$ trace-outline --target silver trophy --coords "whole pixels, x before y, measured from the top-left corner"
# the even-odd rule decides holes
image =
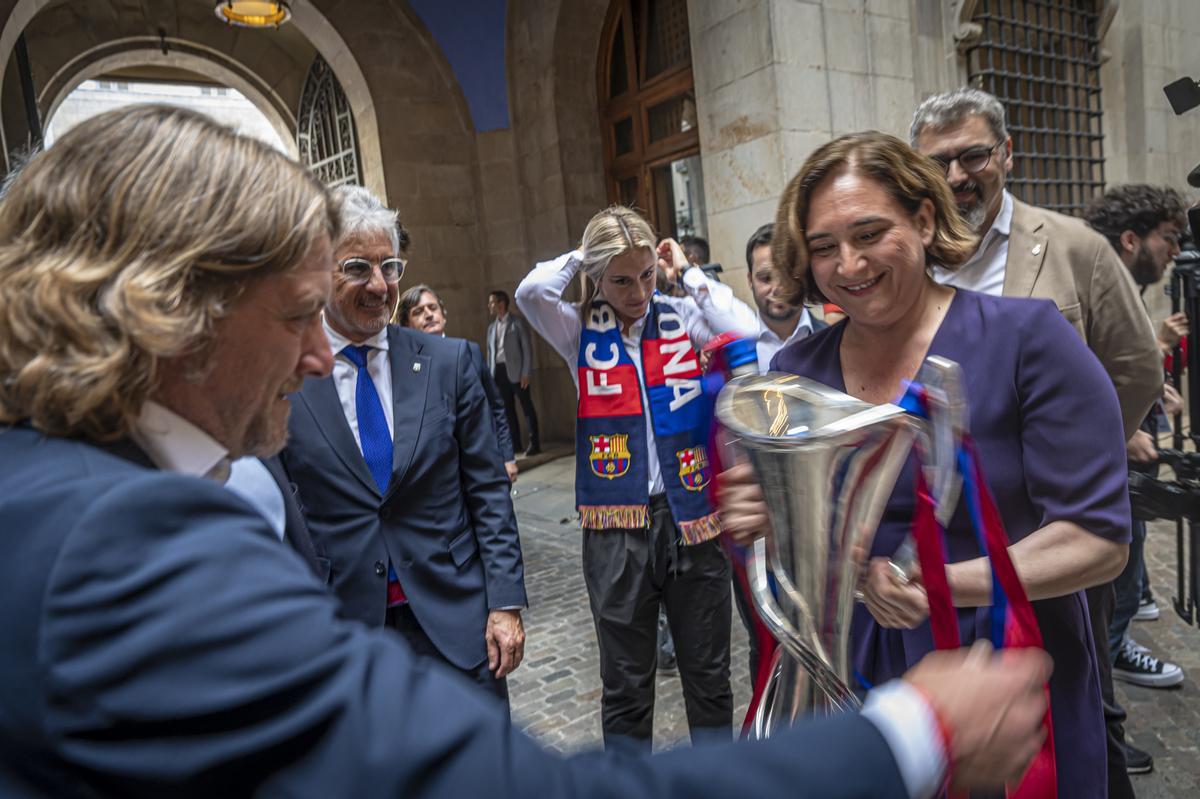
[[[927,387],[932,424],[911,415],[896,404],[872,405],[803,377],[775,373],[733,379],[717,399],[717,415],[727,438],[746,453],[760,481],[774,533],[771,545],[763,537],[754,542],[746,564],[753,598],[762,618],[781,645],[776,651],[769,682],[754,720],[751,734],[759,739],[807,714],[856,708],[860,702],[853,689],[849,636],[861,561],[869,552],[881,514],[914,443],[918,443],[940,521],[947,521],[959,494],[953,455],[966,421],[958,366],[944,359],[929,358],[917,378]],[[902,580],[909,564],[900,561],[893,565]],[[896,556],[912,557],[907,543]]]

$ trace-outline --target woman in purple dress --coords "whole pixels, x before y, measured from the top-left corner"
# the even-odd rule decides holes
[[[793,301],[835,302],[847,313],[847,319],[777,353],[773,369],[804,375],[871,403],[893,402],[927,355],[941,355],[962,365],[973,438],[1011,543],[1009,554],[1031,601],[1054,668],[1050,689],[1060,797],[1105,797],[1105,741],[1098,677],[1083,589],[1115,578],[1126,560],[1129,514],[1120,410],[1112,385],[1100,365],[1051,302],[994,297],[937,285],[928,274],[932,264],[955,267],[974,250],[974,240],[955,210],[953,197],[938,167],[894,137],[869,132],[843,137],[816,150],[787,188],[776,221],[775,261]],[[864,604],[857,609],[852,635],[856,667],[870,684],[897,676],[933,648],[926,595],[919,579],[904,584],[886,564],[909,531],[915,506],[914,463],[910,459],[888,503],[863,574]],[[977,545],[962,502],[948,527],[948,578],[964,645],[988,636],[991,572]],[[747,466],[724,473],[721,512],[725,530],[744,535],[762,527],[764,508]]]

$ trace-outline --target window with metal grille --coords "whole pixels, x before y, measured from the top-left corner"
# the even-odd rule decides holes
[[[966,52],[971,85],[994,94],[1005,106],[1014,148],[1014,169],[1008,188],[1025,202],[1066,213],[1076,213],[1104,187],[1101,92],[1099,74],[1099,10],[1096,0],[980,0],[972,20],[982,27],[982,35]]]
[[[706,235],[704,199],[686,0],[612,0],[602,35],[598,63],[598,90],[605,151],[606,173],[610,200],[639,209],[662,236]]]
[[[321,182],[330,187],[346,184],[362,185],[356,133],[353,118],[346,96],[327,62],[319,54],[309,71],[302,93],[297,120],[297,143],[301,162],[311,170]]]

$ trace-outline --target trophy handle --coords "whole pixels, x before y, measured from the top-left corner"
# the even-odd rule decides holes
[[[766,538],[760,537],[754,541],[747,555],[747,573],[753,599],[761,617],[774,636],[802,665],[833,706],[841,710],[855,710],[861,705],[860,701],[840,678],[804,640],[800,632],[787,618],[778,605],[771,589],[767,566]]]
[[[928,356],[918,372],[915,381],[925,387],[930,419],[912,418],[917,432],[917,448],[928,485],[936,502],[936,518],[943,528],[948,527],[961,492],[961,480],[956,461],[958,448],[967,425],[962,369],[958,364],[940,356]],[[917,560],[914,540],[910,532],[890,560],[890,566],[902,580],[907,581]]]

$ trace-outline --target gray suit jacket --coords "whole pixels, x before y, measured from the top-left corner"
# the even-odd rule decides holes
[[[1054,301],[1104,367],[1114,385],[1121,405],[1125,439],[1130,438],[1162,391],[1162,362],[1153,330],[1130,275],[1106,239],[1075,218],[1031,206],[1015,198],[1003,291],[1004,296],[1046,298]]]
[[[504,338],[504,343],[506,371],[512,383],[517,383],[520,379],[531,376],[533,361],[532,348],[528,325],[524,319],[513,314],[510,309],[508,316],[508,323]],[[494,318],[488,327],[487,340],[488,366],[489,371],[494,374],[496,362],[496,334],[497,322]]]

